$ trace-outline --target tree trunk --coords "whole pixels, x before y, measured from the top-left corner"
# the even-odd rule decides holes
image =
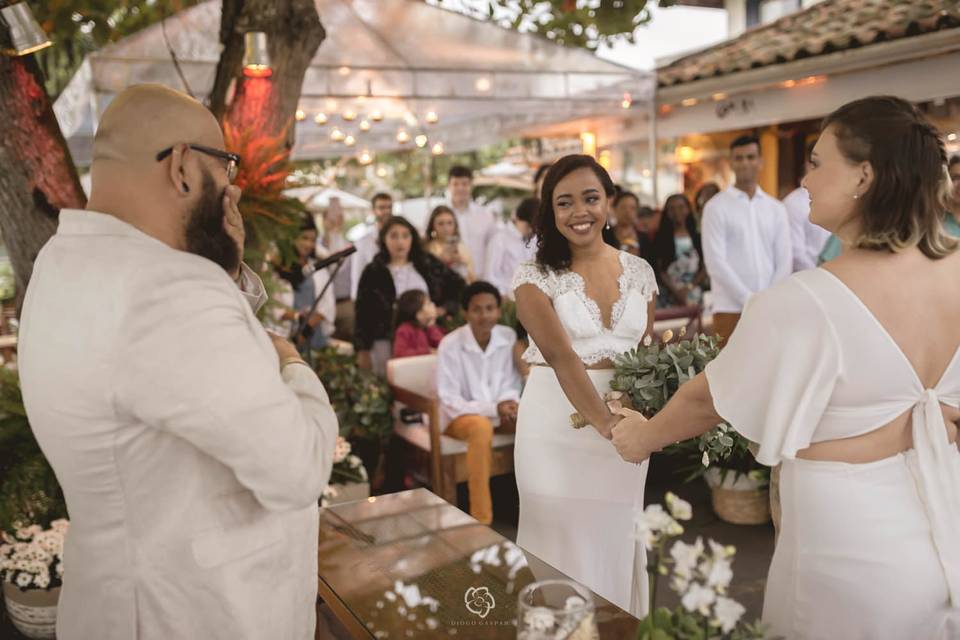
[[[60,208],[84,208],[86,199],[68,148],[53,111],[52,103],[45,89],[42,75],[33,56],[11,57],[0,55],[0,175],[0,229],[10,256],[16,279],[18,309],[32,272],[33,261],[41,248],[56,231]],[[9,34],[5,26],[0,25],[0,49],[8,46]]]
[[[220,121],[228,120],[237,127],[255,127],[258,134],[275,136],[292,122],[300,98],[305,73],[326,34],[316,10],[315,0],[223,0],[220,38],[224,46],[217,68],[214,86],[209,99],[209,108]],[[262,80],[244,78],[241,73],[244,50],[244,34],[249,31],[264,31],[267,35],[273,72],[267,87]],[[294,143],[294,126],[287,130],[288,147]],[[231,85],[236,87],[232,101],[229,96]]]

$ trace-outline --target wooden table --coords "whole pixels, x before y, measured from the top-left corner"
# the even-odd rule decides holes
[[[319,594],[355,639],[388,638],[452,638],[515,639],[517,594],[529,582],[566,576],[423,488],[321,509],[319,539]],[[633,638],[640,621],[594,594],[601,640]],[[496,604],[483,618],[467,609],[464,597],[468,589],[486,587]]]

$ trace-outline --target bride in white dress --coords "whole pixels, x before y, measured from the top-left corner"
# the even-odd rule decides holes
[[[518,314],[531,339],[525,358],[533,366],[520,403],[515,444],[515,467],[520,500],[518,544],[541,559],[634,615],[645,615],[647,606],[644,550],[632,536],[633,508],[641,508],[647,466],[623,462],[609,441],[612,428],[622,417],[611,413],[602,398],[613,376],[612,358],[636,346],[651,329],[657,289],[653,270],[644,260],[606,245],[601,236],[614,186],[607,172],[590,156],[576,155],[563,157],[549,169],[544,182],[537,227],[538,249],[536,261],[522,265],[514,278]],[[569,416],[577,411],[591,426],[574,430]]]
[[[947,157],[937,131],[909,102],[880,96],[849,103],[828,117],[812,156],[812,169],[803,181],[811,196],[811,221],[839,235],[845,246],[843,254],[823,268],[801,272],[750,299],[729,344],[701,375],[687,383],[652,421],[629,417],[614,429],[614,443],[626,460],[639,461],[668,443],[698,435],[723,418],[759,446],[758,462],[770,465],[781,463],[782,528],[767,580],[763,617],[774,635],[789,639],[900,640],[906,639],[943,640],[960,638],[960,457],[956,443],[960,401],[960,254],[957,240],[944,234],[942,223],[948,210]]]

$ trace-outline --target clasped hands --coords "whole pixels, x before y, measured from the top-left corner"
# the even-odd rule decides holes
[[[653,452],[659,451],[661,447],[656,442],[654,430],[650,427],[646,418],[640,413],[622,406],[614,414],[622,417],[609,431],[609,436],[601,431],[601,435],[609,438],[619,454],[627,462],[640,463],[648,459]]]

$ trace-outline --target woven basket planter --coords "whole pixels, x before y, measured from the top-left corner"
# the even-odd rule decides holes
[[[57,607],[60,591],[59,586],[49,590],[31,589],[23,591],[14,585],[6,582],[2,585],[6,607],[10,619],[17,630],[27,638],[44,639],[52,639],[56,637],[56,627]]]
[[[750,525],[765,524],[771,520],[770,501],[768,487],[760,484],[745,475],[736,476],[734,472],[711,467],[705,474],[705,478],[711,489],[713,509],[720,519],[731,524]]]

